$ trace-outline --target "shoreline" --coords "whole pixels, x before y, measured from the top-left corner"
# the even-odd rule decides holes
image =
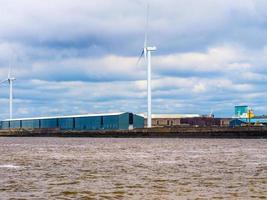
[[[216,138],[225,138],[256,139],[267,139],[267,127],[260,127],[253,126],[249,127],[237,127],[233,128],[227,127],[172,127],[156,128],[146,129],[124,130],[107,130],[85,131],[79,131],[75,130],[67,131],[56,129],[34,129],[30,130],[22,129],[4,130],[0,130],[0,137],[87,137],[98,138],[96,137],[107,138]]]

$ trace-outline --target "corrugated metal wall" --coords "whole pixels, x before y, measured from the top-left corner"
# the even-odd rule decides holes
[[[9,125],[10,124],[9,121],[3,121],[2,124],[2,129],[9,129],[10,128]]]
[[[11,121],[10,124],[10,128],[13,129],[19,129],[21,126],[21,121],[19,120],[17,121]]]
[[[144,128],[144,118],[138,115],[134,115],[134,128]]]
[[[108,130],[124,130],[129,128],[129,125],[133,125],[134,128],[144,128],[144,118],[140,116],[134,115],[130,113],[125,113],[118,115],[114,115],[82,117],[59,118],[43,119],[27,119],[23,120],[1,121],[2,129],[10,129],[8,128],[15,129],[19,128],[30,129],[36,129],[41,128],[48,129],[59,128],[63,130],[103,130],[101,129]]]
[[[99,116],[95,116],[97,117],[83,117],[75,118],[75,130],[97,130],[101,129],[101,124],[100,126],[101,117]]]
[[[103,129],[106,129],[104,130],[109,129],[107,130],[122,129],[119,126],[119,115],[116,115],[112,116],[103,116]]]
[[[41,120],[23,120],[21,121],[22,127],[22,128],[29,129],[38,129],[39,127],[39,121]]]
[[[75,119],[73,118],[63,118],[59,119],[59,128],[63,130],[73,130],[74,128]]]
[[[119,123],[119,129],[126,130],[128,129],[130,124],[129,123],[129,113],[125,113],[119,116],[119,121],[118,119]]]
[[[39,128],[48,128],[46,129],[58,128],[58,119],[41,119],[40,121],[41,127]]]

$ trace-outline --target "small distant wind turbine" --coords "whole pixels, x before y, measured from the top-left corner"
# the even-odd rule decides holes
[[[15,78],[11,76],[11,66],[9,66],[9,70],[7,79],[4,80],[0,82],[0,84],[7,82],[9,83],[9,118],[12,119],[13,117],[13,81],[17,80]]]
[[[152,127],[152,119],[151,114],[152,116],[151,106],[152,102],[151,93],[151,52],[155,51],[158,49],[154,46],[150,47],[149,45],[148,47],[148,23],[149,9],[149,5],[147,5],[147,11],[146,24],[145,39],[144,43],[144,47],[138,61],[138,64],[144,55],[145,60],[147,63],[147,127],[150,128]]]

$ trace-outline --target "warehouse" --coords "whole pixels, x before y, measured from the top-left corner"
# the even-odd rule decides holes
[[[152,117],[152,126],[155,127],[173,126],[176,126],[181,125],[181,119],[183,118],[187,118],[200,117],[200,115],[196,114],[153,114]],[[147,120],[145,115],[143,115],[145,119],[145,124],[147,124]]]
[[[5,120],[1,122],[1,129],[50,129],[73,130],[124,130],[138,128],[144,128],[144,118],[140,116],[130,113],[126,112],[124,113],[97,114],[78,115],[70,116],[52,117],[30,118],[19,119]]]
[[[231,119],[225,118],[214,118],[214,116],[206,115],[208,116],[202,116],[198,114],[153,114],[152,117],[152,126],[155,127],[164,127],[183,126],[199,126],[203,127],[212,126],[221,126],[225,127],[230,125],[229,124]],[[145,126],[147,121],[145,115],[143,115],[145,118]]]

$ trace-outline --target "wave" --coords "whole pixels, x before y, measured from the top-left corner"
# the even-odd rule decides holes
[[[0,165],[0,168],[4,168],[15,169],[20,168],[20,166],[18,166],[10,164],[5,164],[7,165]]]

